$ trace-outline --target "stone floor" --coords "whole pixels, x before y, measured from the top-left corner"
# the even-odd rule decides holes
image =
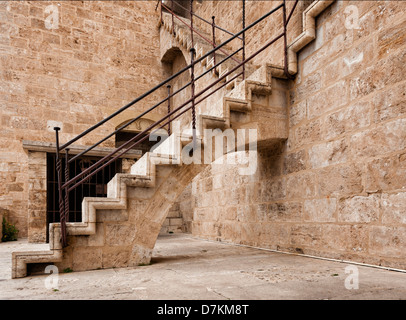
[[[44,249],[44,245],[33,245],[23,241],[0,243],[0,299],[85,299],[180,300],[194,300],[201,299],[220,300],[333,299],[406,299],[406,273],[384,270],[382,269],[292,255],[221,243],[201,240],[185,234],[161,235],[156,245],[151,265],[132,268],[122,268],[58,274],[57,288],[55,279],[47,275],[32,276],[20,279],[11,279],[11,252],[17,250]],[[358,289],[347,289],[345,284],[356,284],[348,278],[353,276],[355,266],[359,276]],[[349,265],[352,273],[345,272]]]

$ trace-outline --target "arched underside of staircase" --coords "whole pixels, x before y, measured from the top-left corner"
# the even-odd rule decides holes
[[[119,181],[120,186],[116,189],[119,193],[118,198],[112,197],[110,201],[100,202],[98,198],[87,198],[83,205],[91,205],[94,200],[96,219],[94,235],[76,235],[70,234],[70,223],[67,224],[68,236],[68,247],[62,249],[59,244],[60,231],[58,223],[50,225],[53,236],[50,240],[53,250],[43,252],[42,255],[37,252],[18,253],[17,260],[13,267],[13,278],[23,277],[27,275],[27,260],[33,263],[43,263],[45,269],[45,264],[55,264],[60,271],[69,268],[74,271],[80,271],[119,267],[132,267],[150,263],[151,255],[161,228],[170,208],[184,189],[192,180],[198,174],[207,166],[203,164],[192,164],[188,165],[172,165],[156,166],[156,172],[155,185],[150,187],[151,181],[144,181],[131,175],[118,174],[109,184],[114,184]],[[37,259],[33,262],[34,254]],[[109,185],[109,189],[116,186]]]

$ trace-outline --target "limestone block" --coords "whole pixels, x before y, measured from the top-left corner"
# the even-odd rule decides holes
[[[97,269],[102,268],[103,264],[102,261],[103,253],[103,249],[100,247],[75,247],[73,251],[72,258],[73,262],[72,263],[72,268],[74,271],[78,271],[93,270]]]
[[[404,190],[406,189],[406,153],[400,153],[402,154],[394,155],[389,157],[385,157],[377,159],[371,161],[366,164],[366,178],[365,187],[367,192],[387,191],[399,189]]]
[[[292,127],[296,125],[306,118],[307,116],[307,100],[303,100],[300,102],[290,106],[289,115],[289,126]]]
[[[117,268],[124,267],[128,266],[129,259],[131,250],[127,247],[113,247],[115,248],[104,247],[103,249],[102,256],[102,260],[103,268]]]
[[[374,129],[362,131],[351,136],[350,142],[349,143],[353,158],[358,159],[364,157],[375,157],[382,154],[404,149],[406,146],[406,119],[399,119],[394,121],[388,122]]]
[[[324,198],[320,199],[306,200],[304,203],[304,221],[321,222],[332,222],[336,221],[337,199],[333,198]]]
[[[291,234],[290,236],[292,245],[302,246],[316,248],[320,246],[322,242],[322,229],[320,225],[310,225],[298,224],[291,227]]]
[[[297,222],[303,220],[303,206],[301,202],[279,202],[275,203],[268,204],[268,211],[269,221],[275,221],[281,222],[286,221]]]
[[[318,188],[320,196],[344,195],[351,195],[356,194],[362,192],[363,188],[362,179],[362,171],[359,165],[350,164],[352,165],[343,165],[327,167],[319,170],[317,174],[319,188]]]
[[[368,246],[369,228],[364,225],[360,224],[348,225],[324,224],[322,227],[323,237],[322,242],[324,246],[332,251],[358,253],[363,252],[367,252]]]
[[[169,222],[170,226],[182,226],[183,224],[183,219],[181,218],[173,218],[169,219]]]
[[[348,93],[348,85],[346,81],[343,80],[338,82],[326,89],[321,91],[318,93],[309,97],[307,101],[308,111],[308,115],[309,119],[313,119],[320,116],[322,114],[346,104],[348,101],[349,94]]]
[[[406,21],[402,21],[394,26],[386,28],[381,31],[378,36],[378,49],[379,47],[378,57],[381,58],[405,45],[406,35],[400,31],[406,29]]]
[[[371,120],[369,115],[371,106],[369,101],[365,101],[359,102],[358,101],[347,107],[346,107],[336,112],[327,115],[323,123],[323,131],[322,135],[327,139],[331,139],[341,135],[349,132],[367,127],[371,124]]]
[[[135,237],[135,230],[134,226],[130,224],[112,223],[106,223],[106,237],[106,246],[121,246],[130,245],[133,241]]]
[[[130,255],[128,265],[131,266],[145,265],[150,263],[152,254],[152,249],[139,245],[135,245],[132,249],[130,253]]]
[[[283,170],[284,174],[288,174],[296,172],[307,169],[307,164],[308,160],[307,158],[307,154],[305,150],[300,150],[300,151],[289,153],[285,155],[283,165]]]
[[[299,174],[290,175],[287,177],[286,190],[286,196],[288,199],[303,198],[309,198],[317,196],[317,175],[312,172],[297,173]]]
[[[315,145],[309,149],[309,161],[312,168],[318,168],[325,167],[330,165],[343,163],[347,161],[348,147],[345,139],[337,140]]]
[[[286,195],[287,190],[285,189],[287,188],[286,183],[286,179],[284,178],[277,178],[273,179],[269,179],[262,182],[261,182],[258,196],[258,201],[261,202],[268,202],[283,199]]]
[[[380,210],[380,206],[381,196],[376,194],[366,196],[355,196],[351,198],[341,200],[339,203],[338,216],[338,221],[347,222],[362,223],[366,223],[375,222],[379,220]]]
[[[405,94],[406,90],[406,83],[400,83],[399,85],[393,86],[388,90],[384,90],[377,93],[372,101],[373,101],[374,113],[374,121],[377,122],[393,119],[406,114]]]
[[[382,223],[386,224],[397,225],[406,224],[406,192],[398,192],[400,193],[388,194],[382,194],[381,204],[382,208]]]
[[[373,254],[378,254],[381,256],[396,256],[398,255],[403,256],[406,249],[406,227],[402,226],[398,226],[394,227],[390,226],[372,226],[370,231],[369,252]]]

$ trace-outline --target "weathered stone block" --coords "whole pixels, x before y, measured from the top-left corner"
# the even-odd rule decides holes
[[[309,149],[309,161],[312,168],[320,168],[325,167],[330,165],[343,163],[347,161],[348,147],[345,139],[342,139],[316,145],[315,145]]]
[[[348,86],[347,81],[341,80],[330,87],[308,98],[307,102],[308,110],[308,115],[309,119],[313,119],[333,109],[335,109],[347,103],[349,94],[348,93]]]
[[[374,114],[374,121],[379,122],[391,119],[394,119],[402,115],[406,115],[406,84],[403,82],[395,86],[392,86],[389,90],[385,90],[378,92],[375,96],[373,100]]]
[[[382,194],[381,206],[382,208],[382,223],[387,224],[395,225],[406,224],[406,192],[401,192],[394,194]]]
[[[181,218],[173,218],[169,219],[169,222],[170,226],[182,226],[183,222],[183,219]]]
[[[378,226],[372,226],[370,230],[369,245],[369,252],[372,254],[378,254],[382,256],[394,256],[401,255],[403,256],[406,249],[406,227],[400,226],[396,227]]]
[[[288,174],[304,170],[308,169],[307,168],[307,154],[305,150],[299,150],[301,151],[286,154],[284,158],[284,171],[283,169],[284,174]]]
[[[315,120],[304,123],[296,128],[294,131],[293,141],[290,142],[291,149],[296,148],[304,145],[317,142],[321,140],[321,128],[322,124],[320,119]]]
[[[406,153],[396,155],[392,156],[378,159],[370,161],[366,165],[366,170],[365,187],[367,192],[390,191],[390,190],[405,189],[406,187]]]
[[[133,225],[119,224],[106,224],[106,241],[106,245],[111,246],[119,246],[130,245],[134,239],[135,235],[135,228]]]
[[[354,253],[367,252],[368,248],[368,238],[369,234],[368,229],[365,225],[360,224],[346,225],[327,224],[322,226],[323,236],[322,242],[324,246],[332,251],[344,252],[349,253]]]
[[[351,152],[354,159],[358,159],[362,157],[373,157],[390,152],[404,149],[406,146],[406,119],[399,119],[382,125],[377,128],[360,132],[351,136],[350,143]]]
[[[291,244],[297,246],[307,246],[311,247],[316,248],[321,244],[322,238],[322,230],[321,226],[316,225],[298,224],[291,227],[291,234],[290,236],[291,240]]]
[[[337,198],[325,198],[321,199],[306,200],[304,203],[304,220],[314,222],[335,222],[336,220],[337,202]]]
[[[378,40],[378,49],[379,47],[378,58],[380,59],[392,52],[395,51],[401,47],[405,46],[406,40],[406,36],[404,32],[402,32],[406,27],[406,21],[402,21],[402,22],[392,27],[385,28],[379,33]]]
[[[289,115],[289,127],[292,127],[298,124],[307,117],[307,100],[304,100],[300,102],[291,106],[290,108]]]
[[[343,195],[343,196],[348,195],[357,194],[363,191],[362,176],[362,171],[359,165],[341,165],[339,166],[334,166],[323,168],[318,171],[317,176],[319,184],[319,190],[320,196]]]
[[[130,249],[126,247],[122,248],[111,248],[105,247],[104,249],[103,247],[102,258],[102,262],[103,268],[112,268],[127,267],[128,265],[129,258],[130,254]]]
[[[286,184],[286,199],[307,198],[311,198],[317,196],[317,179],[316,175],[312,172],[304,172],[288,176]]]
[[[73,249],[72,258],[73,262],[72,269],[75,271],[93,270],[97,269],[102,268],[103,264],[102,263],[102,248],[96,247],[77,247]]]
[[[302,221],[303,215],[303,206],[301,202],[279,202],[277,203],[272,203],[268,205],[268,214],[267,212],[268,220],[266,221]]]
[[[369,196],[356,196],[351,198],[340,200],[339,205],[338,216],[338,220],[344,222],[362,223],[366,223],[377,222],[380,217],[380,195],[373,194]]]
[[[364,101],[362,102],[356,102],[352,104],[348,107],[343,108],[336,112],[330,114],[326,116],[323,122],[323,126],[322,135],[327,139],[331,139],[344,134],[347,134],[352,131],[367,127],[371,124],[370,115],[369,117],[370,109],[370,105],[369,101]]]
[[[284,178],[278,179],[279,178],[276,178],[267,180],[261,182],[258,197],[258,201],[261,202],[268,202],[278,200],[284,198],[286,195],[286,181]]]

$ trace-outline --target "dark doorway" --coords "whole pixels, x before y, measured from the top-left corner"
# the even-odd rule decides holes
[[[121,160],[120,158],[103,169],[79,186],[69,194],[69,217],[66,218],[68,222],[82,222],[82,201],[84,197],[107,197],[107,183],[113,178],[115,174],[121,172]],[[47,242],[49,242],[49,224],[55,222],[60,222],[59,209],[59,198],[57,185],[56,164],[56,155],[48,152],[47,157]],[[81,157],[70,163],[69,168],[69,176],[72,178],[102,158],[99,157]],[[63,157],[62,168],[65,168],[65,160]]]
[[[180,16],[185,18],[190,19],[190,0],[173,0],[168,1],[164,1],[164,5],[166,6],[172,11],[176,14]],[[165,8],[162,10],[167,11]]]

